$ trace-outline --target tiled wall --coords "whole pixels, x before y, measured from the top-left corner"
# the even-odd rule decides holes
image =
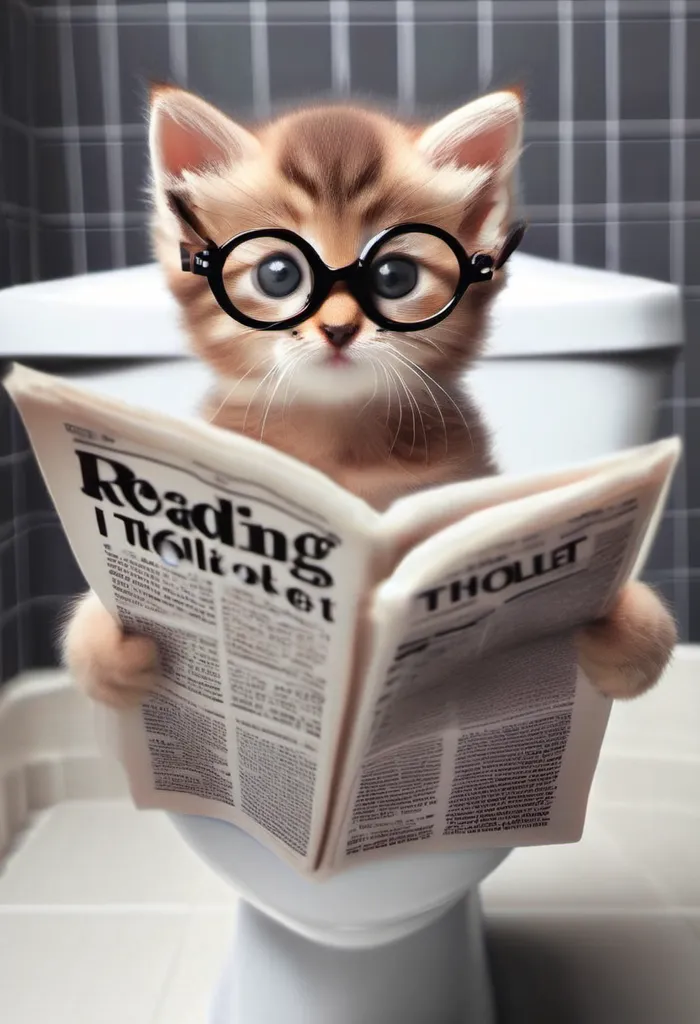
[[[484,88],[520,82],[526,85],[530,113],[520,179],[531,225],[525,248],[542,255],[675,281],[686,286],[689,349],[674,374],[673,391],[661,410],[661,431],[685,434],[689,471],[680,475],[648,574],[673,601],[684,636],[700,641],[700,480],[693,448],[700,442],[700,91],[700,2],[696,0],[293,0],[97,0],[0,0],[0,285],[147,261],[142,188],[147,158],[143,118],[147,79],[176,80],[241,116],[265,115],[278,105],[306,96],[363,95],[428,115],[455,106]],[[17,559],[14,574],[3,573],[1,679],[20,666],[50,657],[44,625],[79,579],[57,537],[31,458],[22,454],[21,430],[13,420],[13,454],[0,454],[0,557]],[[24,573],[28,558],[37,558],[37,571]]]

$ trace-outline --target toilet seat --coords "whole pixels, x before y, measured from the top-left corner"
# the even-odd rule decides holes
[[[506,849],[408,855],[358,866],[322,882],[305,878],[237,827],[214,819],[171,814],[170,818],[186,842],[250,904],[285,927],[312,941],[347,948],[375,946],[406,936],[430,923],[453,905],[467,892],[473,889],[504,860],[510,851]]]

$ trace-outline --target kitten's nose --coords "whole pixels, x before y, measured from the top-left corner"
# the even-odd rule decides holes
[[[325,337],[332,346],[339,350],[346,346],[352,340],[359,330],[359,324],[355,323],[348,323],[340,325],[333,325],[321,324],[321,330]]]

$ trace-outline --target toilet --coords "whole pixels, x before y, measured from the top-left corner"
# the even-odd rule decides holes
[[[478,884],[506,858],[508,850],[406,856],[356,868],[323,883],[306,880],[241,831],[219,821],[172,815],[173,824],[185,842],[241,894],[234,943],[214,993],[209,1024],[429,1024],[495,1024],[494,1006],[481,920]],[[680,292],[672,285],[559,264],[518,253],[512,258],[510,283],[497,301],[489,352],[469,376],[470,385],[494,433],[499,464],[504,471],[529,472],[598,456],[653,438],[657,413],[683,334]],[[75,378],[108,394],[170,412],[189,415],[207,380],[204,369],[187,361],[172,302],[154,265],[14,288],[0,294],[0,357],[90,357]],[[98,361],[118,356],[136,363],[113,366]]]

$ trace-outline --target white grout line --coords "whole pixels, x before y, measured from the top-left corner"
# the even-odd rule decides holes
[[[48,594],[46,595],[36,595],[22,600],[3,610],[0,614],[0,629],[15,619],[17,624],[18,647],[22,648],[22,621],[19,612],[27,608],[56,605],[70,601],[74,595],[58,594]],[[22,577],[19,568],[20,559],[16,556],[20,546],[18,544],[15,554],[17,584],[19,588],[19,581]],[[27,560],[25,556],[24,563],[25,581],[28,570],[27,565]],[[20,663],[19,668],[20,673],[30,667]],[[26,548],[22,544],[22,548],[26,556]]]
[[[559,127],[560,131],[559,152],[559,260],[568,263],[574,263],[574,150],[573,146],[574,88],[573,6],[573,0],[559,0],[557,4],[559,48]]]
[[[58,523],[57,515],[54,511],[42,510],[36,510],[32,512],[25,512],[12,519],[0,523],[0,551],[9,542],[21,533],[30,531],[35,527],[40,528],[47,525]]]
[[[16,546],[18,541],[29,537],[33,538],[43,530],[55,531],[61,535],[64,531],[62,526],[55,514],[52,519],[47,518],[43,520],[39,519],[30,520],[27,525],[27,513],[13,517],[14,530],[0,540],[0,552],[11,546]],[[0,619],[4,613],[8,609],[0,609]],[[19,527],[23,520],[26,525]]]
[[[271,112],[267,11],[266,0],[250,0],[249,7],[252,56],[253,89],[254,107],[256,116],[260,118],[267,118]]]
[[[620,176],[619,118],[620,112],[619,68],[620,61],[619,44],[619,13],[618,0],[605,0],[605,68],[606,80],[605,84],[606,98],[606,202],[607,206],[606,227],[606,266],[613,270],[620,270],[620,224],[619,220]]]
[[[350,43],[349,30],[349,0],[330,0],[332,81],[333,93],[338,96],[349,96],[351,85]]]
[[[414,5],[413,0],[396,0],[397,65],[397,94],[399,111],[405,115],[413,113],[415,106],[415,38]]]
[[[499,20],[515,23],[530,21],[534,18],[545,24],[556,23],[552,13],[552,0],[498,0]],[[247,23],[241,0],[190,0],[201,23],[217,24]],[[430,0],[430,19],[437,24],[462,24],[475,21],[473,0]],[[83,3],[71,11],[65,0],[58,3],[32,6],[30,10],[44,20],[53,21],[71,19],[77,22],[94,20],[95,3]],[[162,2],[144,0],[140,3],[119,3],[119,20],[123,25],[157,21],[162,15]],[[372,16],[357,18],[356,23],[366,25],[394,25],[394,5],[392,0],[352,0],[358,9],[368,8],[372,10]],[[619,0],[621,14],[645,17],[668,14],[668,0]],[[322,0],[301,0],[301,12],[296,12],[294,0],[277,0],[277,6],[284,11],[283,24],[313,24],[306,12],[310,4],[317,3],[322,7]],[[597,22],[600,18],[603,0],[576,0],[576,20]],[[687,14],[700,15],[700,0],[687,0]],[[14,0],[23,9],[29,9],[25,0]],[[324,22],[320,13],[316,24]]]
[[[69,271],[75,274],[85,273],[87,269],[87,241],[86,236],[81,153],[78,145],[66,145],[64,149],[65,168],[68,185],[68,199],[72,221],[74,228],[71,233],[72,267]],[[71,22],[65,21],[57,25],[59,60],[61,115],[63,122],[67,124],[77,124],[79,120],[72,31]]]
[[[686,21],[687,13],[685,0],[671,0],[669,56],[670,76],[669,88],[671,116],[682,124],[685,112],[686,71],[687,55]],[[687,508],[687,488],[688,458],[686,454],[684,470],[676,482],[679,510],[687,514],[673,518],[674,562],[676,567],[690,566],[689,538]],[[683,204],[685,197],[685,138],[681,135],[670,140],[670,199],[674,204]],[[686,383],[684,359],[682,353],[674,366],[672,420],[674,433],[686,439]],[[673,219],[669,227],[671,280],[681,285],[685,278],[685,217]],[[674,608],[682,638],[689,638],[690,622],[690,600],[688,584],[678,579],[674,583]]]
[[[119,60],[118,16],[116,0],[104,0],[96,6],[98,39],[100,58],[102,94],[105,122],[117,127],[115,141],[121,142],[119,127],[121,123],[120,71]],[[126,234],[120,217],[125,208],[123,161],[121,145],[106,148],[108,194],[110,209],[110,224],[111,262],[112,268],[126,266]]]
[[[659,409],[667,408],[677,411],[690,408],[695,409],[700,408],[700,398],[688,397],[681,393],[671,398],[664,399],[659,402]]]
[[[684,216],[700,218],[700,202],[680,204],[658,203],[640,203],[620,204],[618,208],[621,215],[626,222],[638,224],[670,224]],[[140,227],[145,223],[146,212],[123,212],[97,211],[75,217],[70,213],[40,214],[39,219],[40,223],[69,228],[75,225],[83,225],[89,228],[105,228],[117,223],[121,228]],[[604,226],[607,208],[606,204],[581,204],[573,207],[571,212],[574,222]],[[560,210],[559,205],[528,204],[524,204],[528,218],[535,224],[558,225]],[[30,212],[0,201],[0,212],[12,217],[27,217]],[[698,297],[700,286],[685,288],[686,295]]]
[[[80,125],[74,124],[63,124],[59,126],[37,127],[33,133],[30,128],[0,114],[0,123],[26,134],[35,134],[37,138],[51,140],[75,139],[81,141],[93,140],[100,141],[118,133],[120,138],[143,138],[143,127],[142,123],[117,125],[105,124]],[[672,119],[634,119],[620,122],[619,131],[620,138],[666,140],[677,135],[700,137],[700,118],[678,122]],[[526,138],[532,141],[558,140],[561,123],[575,131],[577,138],[589,141],[606,141],[606,122],[593,120],[565,122],[560,120],[552,121],[528,120],[525,126]],[[348,0],[333,0],[337,3],[344,3]]]
[[[237,898],[231,885],[230,902],[221,904],[175,903],[129,903],[125,902],[100,904],[90,903],[53,904],[9,903],[0,904],[0,917],[44,915],[51,916],[123,916],[138,914],[173,917],[198,915],[231,919],[235,915]]]
[[[493,7],[492,0],[478,0],[477,13],[478,76],[479,90],[483,92],[489,88],[493,77]]]
[[[167,9],[170,71],[175,82],[182,87],[186,87],[188,79],[187,15],[188,5],[186,0],[167,0]]]

